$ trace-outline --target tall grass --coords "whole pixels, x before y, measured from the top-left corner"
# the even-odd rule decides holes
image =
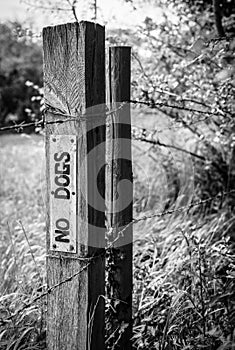
[[[133,349],[186,350],[206,349],[211,350],[234,349],[235,301],[235,287],[234,283],[235,271],[234,246],[235,240],[235,218],[225,205],[215,214],[207,214],[192,212],[143,221],[134,226],[134,263],[133,318],[134,326]],[[2,167],[0,174],[0,196],[1,200],[0,213],[1,234],[0,239],[0,292],[0,349],[8,350],[45,349],[45,325],[46,305],[44,299],[32,302],[44,290],[45,280],[45,211],[44,201],[45,187],[44,164],[44,142],[39,137],[13,136],[0,137],[0,155]],[[133,152],[135,171],[135,216],[142,215],[144,210],[150,213],[171,204],[174,193],[175,173],[166,163],[168,180],[161,173],[158,163],[151,164],[141,163],[137,153]],[[164,184],[169,184],[169,198],[156,189],[162,189]],[[142,181],[143,169],[152,182]],[[113,345],[118,338],[118,333],[114,337]],[[110,302],[106,298],[106,306]]]
[[[235,319],[235,285],[234,281],[235,273],[234,245],[235,239],[234,234],[235,218],[222,209],[220,213],[203,218],[197,217],[197,223],[194,217],[183,218],[178,217],[167,226],[165,220],[150,223],[143,239],[138,241],[135,251],[135,272],[134,276],[135,296],[135,310],[134,343],[137,349],[157,349],[161,350],[172,349],[233,349],[235,345],[234,333]]]
[[[1,224],[0,249],[0,289],[1,293],[0,302],[0,349],[40,349],[44,348],[43,304],[35,304],[21,312],[17,313],[41,291],[45,276],[45,212],[43,195],[45,182],[44,178],[43,140],[38,137],[30,137],[23,136],[1,136],[0,142],[1,146],[1,166],[0,179],[1,183],[0,194],[1,201],[0,212]],[[6,322],[4,321],[16,313],[16,315]]]

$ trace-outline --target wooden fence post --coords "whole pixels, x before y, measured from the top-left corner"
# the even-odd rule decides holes
[[[104,27],[90,22],[80,22],[44,28],[43,33],[44,65],[44,91],[46,107],[46,146],[47,188],[47,282],[49,290],[47,302],[47,342],[48,350],[104,350],[104,300],[101,296],[104,292],[105,283],[104,246],[105,207],[104,196],[105,176],[99,173],[99,191],[102,195],[98,199],[94,198],[98,172],[100,163],[105,164],[105,125],[100,125],[98,134],[94,115],[89,120],[89,114],[81,119],[81,115],[89,107],[105,103],[105,42]],[[89,205],[90,200],[94,203],[98,202],[100,211],[94,210]],[[57,119],[67,120],[66,122],[52,124]],[[90,160],[88,154],[92,148],[94,156]],[[91,261],[85,257],[100,256]]]
[[[116,312],[110,317],[114,319],[111,322],[114,328],[117,328],[117,323],[120,327],[120,333],[116,332],[117,338],[121,336],[115,349],[128,350],[132,348],[131,342],[132,332],[132,252],[133,248],[132,225],[129,225],[125,231],[123,237],[118,237],[118,232],[132,221],[133,202],[131,144],[131,129],[130,106],[129,102],[121,107],[121,102],[130,100],[130,77],[131,47],[111,47],[109,51],[109,90],[107,95],[112,109],[117,110],[108,119],[106,136],[107,135],[106,145],[107,151],[106,191],[108,228],[111,228],[110,241],[115,241],[114,246],[109,257],[109,274],[108,278],[109,284],[107,288],[108,292],[108,297],[110,297]],[[123,185],[121,181],[126,181]]]

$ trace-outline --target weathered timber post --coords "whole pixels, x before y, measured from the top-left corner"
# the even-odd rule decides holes
[[[47,284],[50,291],[47,301],[47,344],[49,350],[104,350],[104,299],[99,296],[104,295],[105,277],[104,254],[104,240],[105,212],[104,195],[105,177],[99,168],[100,164],[105,164],[105,128],[104,123],[96,129],[98,117],[92,115],[92,111],[81,117],[89,107],[105,103],[105,42],[104,27],[90,22],[80,22],[44,28],[43,33],[44,65],[44,91],[46,107],[46,152],[47,184]],[[97,199],[95,190],[96,184],[101,195]],[[99,210],[94,209],[90,202],[96,205],[98,201]],[[58,119],[68,121],[53,124]],[[93,152],[93,157],[88,157],[91,148]],[[85,258],[99,255],[94,259],[90,260]],[[99,173],[99,184],[97,185],[97,173]]]
[[[108,297],[112,298],[116,312],[110,317],[114,319],[111,322],[116,329],[118,324],[122,334],[115,349],[127,350],[131,349],[132,323],[132,243],[133,239],[132,234],[132,224],[125,229],[121,238],[117,233],[132,221],[133,202],[131,142],[131,129],[130,104],[127,103],[122,106],[121,102],[130,100],[130,77],[131,47],[112,47],[109,51],[109,86],[107,95],[112,109],[117,110],[108,119],[106,136],[107,134],[107,159],[106,182],[107,220],[110,236],[109,238],[110,242],[115,242],[109,258],[111,263],[108,267],[109,273],[108,279],[109,283],[108,289]],[[121,335],[117,331],[117,338]]]

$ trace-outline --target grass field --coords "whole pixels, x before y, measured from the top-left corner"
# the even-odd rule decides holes
[[[1,204],[0,208],[1,242],[0,246],[1,254],[4,258],[1,262],[1,291],[9,292],[13,292],[16,285],[28,286],[28,284],[32,284],[32,279],[33,271],[40,270],[44,276],[45,242],[46,242],[45,225],[45,216],[46,212],[45,203],[45,152],[44,137],[35,135],[17,134],[15,135],[5,135],[0,137],[0,160],[1,164],[0,179],[1,183],[0,194]],[[158,209],[159,205],[155,199],[160,196],[155,195],[156,190],[155,188],[156,182],[151,176],[151,172],[156,171],[156,163],[150,160],[146,161],[146,155],[142,154],[143,150],[148,148],[142,146],[141,151],[137,143],[133,146],[133,166],[135,182],[134,181],[135,211],[140,212],[144,207]],[[142,223],[139,227],[143,228]],[[29,270],[31,266],[32,271]]]
[[[235,266],[232,249],[235,225],[235,220],[232,214],[223,209],[218,213],[205,217],[190,212],[145,220],[134,226],[134,289],[133,293],[134,339],[134,349],[183,350],[181,349],[195,350],[202,348],[206,350],[234,349],[235,300],[234,291]],[[45,349],[45,302],[34,303],[23,311],[19,310],[40,293],[45,282],[45,243],[46,239],[45,226],[45,171],[44,140],[42,136],[12,135],[0,136],[0,201],[0,255],[0,350],[34,350]],[[166,204],[170,204],[174,197],[175,179],[180,177],[182,193],[179,204],[187,204],[193,194],[194,189],[187,184],[183,175],[189,174],[187,167],[182,171],[177,167],[180,161],[172,152],[170,162],[169,155],[156,149],[152,155],[147,147],[138,142],[133,142],[134,196],[134,217],[163,211]],[[12,316],[11,321],[1,324],[1,321]]]
[[[33,283],[32,279],[36,265],[38,270],[43,270],[45,254],[45,191],[44,158],[43,140],[40,136],[14,135],[0,136],[1,182],[0,196],[1,200],[0,212],[1,224],[1,256],[5,257],[1,262],[1,289],[2,291],[13,292],[16,284],[13,281],[24,288]],[[34,264],[30,263],[33,255],[35,260]],[[14,259],[12,259],[12,251],[14,251]],[[29,271],[31,267],[33,271]]]
[[[38,136],[16,135],[5,135],[0,137],[0,160],[1,164],[0,177],[1,181],[0,194],[0,228],[1,232],[0,241],[0,288],[1,294],[0,313],[3,320],[16,312],[37,293],[37,288],[45,283],[45,242],[46,238],[45,231],[45,194],[44,155],[43,138]],[[43,323],[42,317],[39,323],[37,305],[30,306],[26,313],[15,319],[0,330],[0,349],[20,349],[22,342],[30,340],[39,345],[38,335],[42,333]]]

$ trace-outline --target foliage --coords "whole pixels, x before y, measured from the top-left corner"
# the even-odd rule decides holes
[[[155,130],[156,139],[164,142],[166,138],[170,146],[177,147],[180,158],[169,157],[169,153],[160,152],[161,146],[151,147],[145,152],[145,159],[159,159],[149,174],[155,183],[146,204],[147,185],[139,173],[134,177],[136,188],[135,199],[138,203],[135,207],[135,216],[146,211],[151,214],[156,208],[155,204],[163,198],[160,210],[174,207],[179,192],[181,176],[179,168],[187,163],[186,152],[191,152],[190,163],[194,169],[194,189],[188,198],[206,198],[235,188],[235,167],[234,81],[235,40],[232,35],[219,39],[215,29],[212,2],[195,1],[192,8],[192,1],[172,1],[158,1],[164,16],[156,23],[155,19],[147,17],[137,30],[111,30],[107,39],[110,44],[128,44],[132,46],[133,63],[132,68],[132,94],[134,99],[150,103],[149,109],[164,120],[164,131]],[[235,270],[234,259],[234,196],[230,195],[184,215],[173,215],[158,219],[149,220],[135,226],[136,240],[134,262],[134,331],[133,344],[136,349],[148,349],[171,350],[183,349],[194,350],[202,348],[207,350],[232,349],[234,345],[235,304],[234,285]],[[24,148],[10,146],[1,162],[5,164],[12,160],[13,173],[8,172],[0,194],[5,203],[1,210],[2,223],[1,250],[2,255],[1,270],[1,289],[5,295],[0,299],[1,307],[0,311],[3,318],[17,312],[43,289],[44,258],[45,254],[41,235],[44,231],[42,211],[43,203],[38,201],[40,189],[35,179],[39,177],[37,153],[33,147],[28,155]],[[12,319],[10,328],[4,324],[0,326],[0,348],[17,349],[35,349],[46,346],[43,342],[45,336],[43,321],[46,306],[41,302],[18,313]],[[30,69],[31,62],[30,49],[37,50],[36,46],[24,39],[18,43],[6,25],[5,29],[13,48],[17,42],[16,52],[28,53],[28,68],[22,66],[22,60],[13,51],[14,63],[5,61],[5,71],[2,82],[1,93],[15,82],[24,88],[26,79],[33,82],[27,84],[32,90],[26,100],[26,108],[31,108],[30,99],[35,92],[41,100],[40,91]],[[126,325],[111,340],[112,326],[107,332],[108,345],[111,350]],[[16,102],[12,110],[17,111],[20,96],[13,85],[12,90],[16,95]],[[115,311],[115,304],[107,300],[107,315]],[[20,67],[22,81],[14,76],[12,67]],[[161,162],[167,186],[163,185],[158,167]],[[21,175],[16,180],[15,173],[31,175],[29,184]],[[136,113],[146,113],[147,106],[135,108]],[[14,165],[20,158],[22,164],[16,169]],[[28,159],[34,159],[33,164],[28,164]],[[4,43],[7,51],[11,49]],[[154,102],[162,103],[159,107]],[[38,266],[43,272],[38,273]],[[228,28],[224,21],[226,33]],[[147,160],[144,165],[147,169]]]
[[[28,80],[33,81],[36,86],[42,86],[42,55],[41,48],[35,43],[30,35],[25,36],[26,32],[22,26],[16,22],[14,23],[1,23],[0,26],[0,106],[0,122],[2,125],[14,122],[35,120],[39,118],[39,110],[38,105],[35,99],[39,95],[32,88],[28,88],[24,83]]]
[[[138,31],[119,30],[110,32],[108,39],[111,43],[131,45],[133,57],[132,74],[133,99],[149,102],[151,107],[167,121],[169,127],[166,132],[158,132],[158,126],[155,131],[155,139],[162,142],[166,139],[171,142],[170,146],[182,147],[182,156],[185,150],[195,152],[201,159],[192,157],[195,177],[194,182],[195,191],[192,196],[204,199],[225,191],[233,190],[235,181],[234,160],[234,132],[235,82],[234,78],[235,48],[235,40],[233,36],[220,39],[214,28],[214,15],[212,11],[197,7],[195,14],[188,6],[189,2],[175,1],[162,2],[165,13],[159,24],[148,16]],[[234,227],[234,222],[230,211],[234,211],[234,194],[224,198],[216,200],[199,210],[206,218],[198,218],[199,214],[191,218],[174,217],[171,221],[172,227],[165,221],[156,223],[156,230],[149,221],[143,230],[145,237],[148,232],[153,236],[147,236],[146,240],[140,239],[135,258],[136,313],[134,341],[137,349],[212,349],[233,348],[234,338],[234,237],[231,239],[224,234],[228,229],[227,225]],[[164,159],[168,181],[168,205],[172,205],[170,193],[175,193],[177,197],[180,174],[175,172],[170,159]],[[151,147],[144,153],[159,160],[159,147]],[[158,173],[155,173],[155,180],[159,181]],[[143,113],[144,107],[139,109],[139,113]],[[155,102],[162,105],[158,107]]]
[[[234,329],[234,305],[235,301],[234,286],[235,267],[234,263],[235,221],[232,213],[224,209],[206,217],[188,213],[184,216],[174,215],[160,219],[152,219],[135,226],[134,285],[133,297],[134,307],[134,332],[133,343],[135,349],[198,349],[202,345],[206,349],[231,349]],[[2,187],[1,196],[4,200],[1,209],[2,226],[1,243],[1,291],[3,295],[0,299],[0,349],[45,349],[45,318],[46,306],[43,298],[27,307],[44,289],[45,269],[45,222],[44,206],[45,182],[42,175],[44,167],[43,144],[41,137],[29,137],[19,136],[5,136],[5,142],[1,146],[1,161],[5,165],[1,174]],[[12,319],[2,324],[2,320],[6,320],[12,314]],[[107,313],[109,304],[107,299]]]
[[[208,216],[206,220],[199,217],[195,226],[195,217],[184,219],[177,217],[173,225],[167,227],[165,220],[149,223],[145,237],[138,240],[135,258],[135,301],[134,344],[137,349],[197,349],[201,348],[210,349],[231,349],[234,341],[234,324],[235,320],[234,305],[235,301],[234,280],[235,267],[234,262],[234,217],[221,210],[219,220],[217,215]]]
[[[206,196],[212,196],[222,190],[232,189],[234,184],[232,165],[234,142],[234,130],[235,82],[234,78],[235,48],[235,37],[219,39],[214,29],[214,22],[213,15],[208,12],[204,12],[192,14],[186,3],[170,1],[160,23],[155,23],[153,19],[146,17],[144,24],[135,32],[122,31],[122,36],[111,33],[109,41],[118,43],[131,44],[133,48],[133,67],[132,72],[133,98],[152,103],[161,103],[162,107],[154,107],[158,113],[160,112],[170,125],[179,129],[178,133],[183,135],[181,147],[187,150],[195,152],[202,157],[203,161],[195,158],[195,169],[197,194],[202,198]],[[157,134],[159,141],[165,135]],[[169,109],[168,105],[176,107]],[[173,130],[172,135],[177,134]]]

